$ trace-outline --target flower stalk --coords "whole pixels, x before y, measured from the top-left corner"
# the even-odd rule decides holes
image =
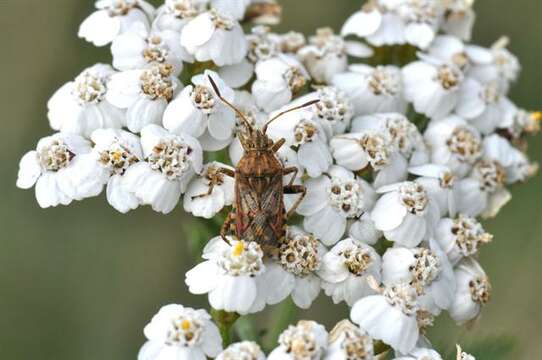
[[[236,313],[227,312],[222,310],[211,309],[211,315],[213,319],[217,325],[222,339],[223,345],[225,347],[229,346],[232,342],[232,327],[240,317],[240,315]]]

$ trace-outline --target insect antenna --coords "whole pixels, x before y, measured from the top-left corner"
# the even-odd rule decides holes
[[[321,100],[315,99],[298,106],[291,108],[281,112],[266,122],[262,130],[264,134],[266,132],[269,125],[269,124],[276,120],[282,116],[290,112],[298,110],[303,108],[308,107],[317,103]]]
[[[224,98],[221,94],[215,82],[209,74],[208,78],[212,86],[214,91],[221,101],[234,111],[251,133],[252,133],[254,129],[253,128],[251,124],[242,112],[236,107]]]

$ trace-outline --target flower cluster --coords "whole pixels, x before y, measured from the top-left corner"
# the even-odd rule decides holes
[[[275,159],[284,166],[298,169],[286,181],[307,191],[298,207],[295,194],[284,194],[284,210],[298,213],[299,223],[288,225],[272,252],[255,242],[223,234],[208,241],[199,264],[187,273],[185,282],[192,294],[207,294],[213,310],[241,315],[258,312],[289,297],[299,308],[309,308],[322,290],[336,304],[344,302],[351,308],[351,321],[343,320],[329,333],[314,321],[301,321],[283,332],[268,360],[376,359],[373,340],[380,340],[394,350],[397,359],[442,359],[423,334],[444,310],[460,325],[475,320],[491,296],[491,283],[477,260],[478,250],[492,239],[479,220],[494,216],[512,198],[507,186],[524,181],[538,170],[526,155],[526,136],[539,130],[540,113],[525,111],[508,98],[509,89],[519,76],[520,65],[503,38],[488,48],[469,43],[474,20],[473,1],[403,0],[370,0],[346,21],[340,33],[322,27],[310,38],[295,32],[279,34],[270,29],[280,19],[280,6],[272,0],[167,0],[157,9],[142,0],[97,0],[96,9],[81,25],[78,35],[97,46],[110,45],[113,63],[92,65],[57,90],[48,103],[48,120],[55,133],[40,140],[20,161],[17,186],[26,189],[34,187],[38,204],[45,208],[100,195],[105,190],[108,203],[123,214],[145,204],[157,212],[170,213],[180,204],[196,217],[211,219],[236,203],[235,167],[244,155],[248,127],[262,129],[273,142],[284,142]],[[260,347],[252,342],[240,342],[223,349],[220,334],[207,312],[170,304],[162,308],[145,329],[147,340],[139,355],[140,360],[196,359],[266,359]],[[265,121],[298,106],[269,125]],[[459,359],[473,358],[459,349]]]

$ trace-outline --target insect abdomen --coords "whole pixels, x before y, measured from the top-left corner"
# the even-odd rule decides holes
[[[277,247],[284,234],[284,216],[282,168],[276,159],[268,159],[265,153],[250,157],[248,153],[240,162],[236,174],[236,233],[239,238],[246,241],[254,241],[260,244],[264,249]],[[259,169],[250,171],[244,165],[254,165]]]

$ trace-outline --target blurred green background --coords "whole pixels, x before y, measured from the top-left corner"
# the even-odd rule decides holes
[[[46,102],[54,90],[92,63],[111,61],[108,48],[96,49],[76,37],[79,24],[93,9],[91,0],[0,0],[1,91],[0,192],[0,359],[133,359],[144,340],[142,328],[160,306],[172,302],[204,307],[207,299],[188,295],[183,282],[183,274],[192,264],[189,248],[189,233],[180,209],[167,216],[154,214],[149,208],[141,208],[127,216],[119,214],[107,205],[103,197],[76,203],[68,207],[43,210],[36,204],[33,191],[18,190],[15,186],[18,160],[41,137],[50,133],[46,117]],[[513,190],[514,199],[488,227],[495,235],[495,241],[482,251],[482,264],[492,278],[494,289],[492,302],[485,308],[481,321],[471,330],[456,329],[447,318],[441,320],[429,334],[441,351],[449,351],[458,340],[469,350],[485,349],[478,359],[539,359],[542,354],[541,270],[542,246],[542,175]],[[487,46],[504,33],[512,39],[511,49],[520,57],[524,70],[519,83],[512,92],[513,99],[528,109],[542,108],[540,73],[542,67],[541,32],[542,0],[479,0],[476,6],[479,17],[475,29],[475,40]],[[360,6],[360,0],[281,0],[284,7],[284,21],[279,30],[293,29],[310,33],[318,26],[331,26],[338,30],[345,18]],[[331,309],[328,300],[321,297],[313,310],[298,315],[318,319],[330,326],[333,320],[345,314],[342,306]],[[542,160],[542,137],[531,141],[530,153],[535,160]],[[490,352],[489,348],[506,355],[500,358]],[[267,319],[259,317],[258,324],[263,324]]]

